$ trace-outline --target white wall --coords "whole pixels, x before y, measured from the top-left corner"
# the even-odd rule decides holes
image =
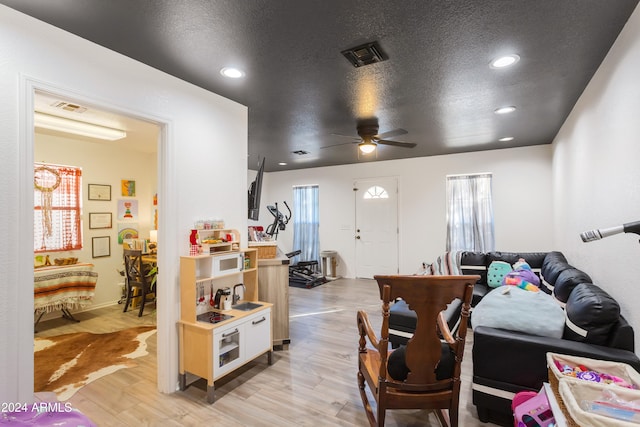
[[[50,259],[68,257],[77,257],[80,262],[94,263],[94,271],[99,275],[93,302],[87,309],[93,309],[114,304],[120,299],[121,289],[117,284],[123,280],[118,271],[123,269],[122,252],[122,245],[118,244],[118,231],[117,206],[118,200],[126,198],[121,196],[121,179],[134,180],[136,184],[136,196],[128,199],[138,200],[138,216],[135,222],[141,238],[149,238],[149,230],[153,228],[153,196],[157,191],[157,154],[144,153],[133,149],[115,149],[112,144],[35,133],[34,159],[39,162],[76,166],[82,168],[83,220],[83,250],[49,253]],[[92,258],[92,237],[109,236],[111,244],[111,253],[109,257]],[[111,186],[111,201],[96,201],[88,200],[88,184],[105,184]],[[112,213],[112,229],[89,229],[89,213],[108,212]],[[58,316],[59,312],[50,314]]]
[[[180,254],[188,255],[188,232],[197,218],[221,217],[233,228],[246,230],[247,146],[247,108],[8,8],[0,5],[0,96],[3,101],[0,106],[0,234],[5,239],[0,247],[0,366],[0,402],[29,402],[33,397],[33,162],[33,91],[37,89],[60,94],[76,100],[162,124],[161,142],[158,158],[159,229],[158,328],[158,388],[165,393],[177,388],[178,354],[176,323],[179,311],[178,270]]]
[[[554,141],[554,160],[553,165],[556,244],[567,256],[571,263],[587,272],[597,284],[609,292],[620,303],[623,314],[635,329],[636,345],[640,344],[640,312],[635,303],[640,300],[640,247],[637,234],[612,236],[596,242],[582,243],[579,234],[586,230],[616,226],[625,223],[640,220],[640,83],[638,79],[640,67],[640,7],[636,9]]]
[[[400,274],[415,273],[422,261],[431,262],[445,251],[446,239],[446,210],[445,177],[450,174],[492,172],[496,241],[496,249],[504,251],[539,251],[552,250],[552,220],[551,145],[498,150],[472,153],[299,170],[267,173],[263,190],[259,224],[267,226],[273,219],[264,206],[285,200],[292,206],[292,185],[316,184],[320,186],[320,250],[336,250],[339,255],[338,274],[344,277],[354,277],[355,247],[354,232],[355,206],[353,184],[357,179],[397,176],[399,184]],[[286,252],[293,250],[293,220],[278,240],[280,249]]]

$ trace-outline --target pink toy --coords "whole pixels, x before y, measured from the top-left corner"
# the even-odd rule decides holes
[[[517,393],[514,397],[512,405],[514,413],[514,425],[517,427],[525,427],[535,425],[542,427],[547,427],[556,423],[545,392],[543,387],[537,394],[530,392],[523,392]],[[517,403],[527,398],[529,398],[516,406]]]

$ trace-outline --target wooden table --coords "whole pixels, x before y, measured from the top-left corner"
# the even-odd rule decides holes
[[[94,265],[87,263],[79,263],[74,265],[42,267],[34,270],[34,311],[40,314],[35,323],[36,326],[44,313],[60,309],[66,319],[77,321],[70,313],[69,309],[83,308],[91,304],[93,299],[98,278],[98,274],[93,271]]]

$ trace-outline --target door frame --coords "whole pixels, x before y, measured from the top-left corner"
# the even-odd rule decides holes
[[[399,273],[400,269],[400,234],[400,177],[396,176],[384,176],[380,177],[375,177],[354,179],[352,188],[354,193],[354,274],[354,278],[361,278],[358,273],[359,267],[357,243],[355,235],[357,232],[358,227],[357,220],[358,213],[357,208],[357,197],[356,195],[358,190],[357,182],[374,182],[377,180],[388,180],[392,179],[395,181],[396,199],[396,207],[395,205],[396,213],[396,272]]]
[[[178,236],[177,218],[177,192],[175,188],[175,145],[172,138],[172,125],[170,120],[145,112],[128,109],[120,105],[115,105],[88,95],[57,86],[26,76],[21,76],[20,80],[19,111],[19,128],[23,135],[25,143],[20,145],[19,160],[20,194],[24,197],[20,207],[22,220],[18,226],[19,234],[25,237],[19,241],[20,263],[19,270],[20,283],[33,283],[34,278],[32,261],[33,247],[33,194],[32,190],[34,153],[34,97],[36,91],[48,92],[102,109],[120,114],[155,123],[159,126],[157,161],[158,210],[163,213],[158,217],[158,241],[169,241],[169,236]],[[178,272],[174,262],[169,261],[180,258],[176,245],[161,245],[158,252],[158,265],[162,265],[163,274],[158,276],[157,325],[157,386],[160,392],[171,393],[176,391],[178,374],[178,337],[175,328],[176,314],[179,310],[174,293],[174,287],[169,285],[175,282]],[[19,312],[33,313],[33,290],[25,286],[30,297],[18,299]],[[29,351],[31,356],[21,359],[27,364],[26,371],[34,375],[33,351]],[[32,328],[32,320],[25,326]]]

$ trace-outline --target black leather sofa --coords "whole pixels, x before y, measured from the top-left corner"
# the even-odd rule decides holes
[[[473,402],[476,406],[480,420],[484,422],[490,421],[503,425],[513,425],[511,410],[511,401],[516,392],[525,390],[538,391],[548,379],[548,370],[546,364],[546,353],[551,352],[597,359],[623,362],[640,371],[640,360],[635,353],[633,329],[620,313],[619,305],[609,294],[593,283],[587,274],[571,266],[561,252],[542,252],[530,253],[496,252],[484,253],[466,252],[461,255],[461,269],[463,274],[478,274],[482,277],[475,286],[473,306],[476,306],[491,289],[487,284],[487,271],[492,261],[505,261],[513,264],[522,256],[541,278],[541,290],[552,295],[565,310],[565,326],[562,338],[545,337],[484,326],[473,326],[474,341],[472,350],[473,366]],[[473,312],[471,318],[473,324]]]

